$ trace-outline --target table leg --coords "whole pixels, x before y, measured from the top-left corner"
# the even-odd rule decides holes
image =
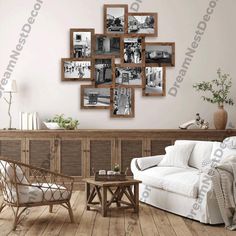
[[[134,194],[135,208],[134,210],[137,214],[139,211],[139,184],[137,183],[138,184],[134,184]]]
[[[88,183],[86,183],[86,210],[90,210],[90,206],[89,208],[88,203],[90,195],[90,184]]]
[[[102,216],[105,217],[107,216],[107,187],[102,187],[102,205],[101,203],[102,211]]]

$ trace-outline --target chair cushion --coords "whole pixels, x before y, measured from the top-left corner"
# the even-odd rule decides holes
[[[192,143],[180,143],[182,144],[177,144],[173,146],[170,146],[166,147],[166,154],[162,160],[158,165],[158,166],[167,167],[173,167],[188,168],[188,162],[194,146],[196,144]]]
[[[9,181],[14,181],[14,167],[12,163],[10,164],[9,162],[1,160],[0,163],[0,171],[2,176],[1,177],[6,180]],[[16,182],[19,183],[25,184],[29,184],[29,183],[24,174],[21,168],[17,165],[16,166]]]
[[[215,142],[208,141],[204,141],[186,140],[178,140],[174,143],[176,144],[189,143],[194,143],[195,145],[191,154],[188,165],[190,166],[198,169],[201,170],[204,168],[204,162],[205,162],[211,159],[210,158],[212,152],[213,144]]]
[[[32,186],[22,186],[19,190],[19,202],[20,204],[27,203],[37,203],[50,201],[49,202],[64,200],[68,200],[70,194],[68,190],[64,187],[59,185],[53,184],[43,183],[41,184],[32,184]],[[17,198],[16,193],[16,191],[12,191],[12,198],[14,199],[10,199],[9,198],[10,202],[15,202]]]
[[[159,167],[155,167],[139,172],[135,178],[141,180],[144,184],[168,191],[168,192],[172,192],[193,198],[197,198],[198,197],[198,193],[200,173],[197,169],[188,167],[190,168],[187,169],[174,167],[161,167],[157,166]]]

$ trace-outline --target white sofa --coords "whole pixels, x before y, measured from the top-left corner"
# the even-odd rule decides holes
[[[176,214],[196,220],[203,223],[216,224],[223,223],[222,219],[212,187],[211,177],[214,170],[211,166],[214,164],[219,163],[230,155],[236,155],[236,149],[232,149],[225,145],[225,143],[205,141],[177,140],[174,145],[179,145],[187,143],[194,143],[190,156],[187,168],[157,166],[166,155],[138,158],[133,159],[131,163],[131,169],[135,179],[143,181],[140,185],[140,201]]]

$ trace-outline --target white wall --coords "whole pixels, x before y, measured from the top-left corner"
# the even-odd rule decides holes
[[[236,68],[235,64],[236,42],[235,14],[236,0],[218,0],[218,4],[195,56],[185,80],[181,84],[177,97],[168,95],[163,98],[156,98],[142,97],[140,89],[136,89],[135,114],[135,119],[110,119],[108,111],[80,110],[80,82],[63,83],[60,79],[60,58],[69,57],[69,28],[95,28],[97,33],[103,33],[103,3],[126,3],[130,5],[136,0],[109,0],[105,1],[97,0],[45,0],[42,8],[14,71],[13,77],[17,80],[19,91],[14,97],[13,111],[14,119],[13,125],[18,128],[18,111],[37,111],[43,120],[59,113],[79,119],[81,124],[79,128],[148,128],[152,129],[159,128],[177,128],[179,124],[193,118],[198,112],[212,124],[212,116],[217,106],[202,102],[199,95],[192,88],[192,83],[203,80],[210,80],[216,77],[216,71],[219,66],[233,77],[233,97],[236,103]],[[167,68],[167,90],[172,86],[183,62],[185,52],[192,42],[197,25],[205,13],[208,4],[206,0],[144,0],[140,5],[140,12],[155,11],[159,13],[159,37],[150,41],[176,41],[176,68]],[[16,44],[22,27],[29,15],[35,0],[0,0],[0,17],[1,21],[0,34],[0,73],[1,79],[8,63],[10,53]],[[0,128],[8,126],[7,108],[6,104],[2,98],[0,104]],[[229,113],[229,120],[236,126],[236,110],[235,106],[226,108]]]

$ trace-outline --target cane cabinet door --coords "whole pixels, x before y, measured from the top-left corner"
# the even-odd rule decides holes
[[[113,167],[116,162],[115,147],[115,139],[109,139],[98,138],[100,139],[95,138],[93,139],[88,139],[87,144],[86,155],[87,153],[87,177],[92,176],[94,176],[94,172],[101,170],[112,170]]]
[[[25,159],[25,150],[24,146],[25,144],[24,139],[5,138],[4,138],[0,138],[0,156],[2,156],[8,159],[13,160],[20,161],[24,161]]]
[[[139,138],[141,139],[127,138],[120,138],[118,142],[118,159],[121,166],[121,170],[124,171],[126,171],[128,167],[127,175],[129,176],[132,176],[131,167],[131,160],[134,158],[142,157],[145,156],[145,139]]]
[[[59,140],[58,139],[59,145],[57,152],[58,154],[58,159],[59,161],[57,165],[57,170],[62,174],[74,177],[76,182],[78,182],[82,180],[85,176],[85,163],[84,159],[85,155],[84,156],[85,145],[85,141],[81,139],[77,138],[70,139],[66,138],[63,138]]]

